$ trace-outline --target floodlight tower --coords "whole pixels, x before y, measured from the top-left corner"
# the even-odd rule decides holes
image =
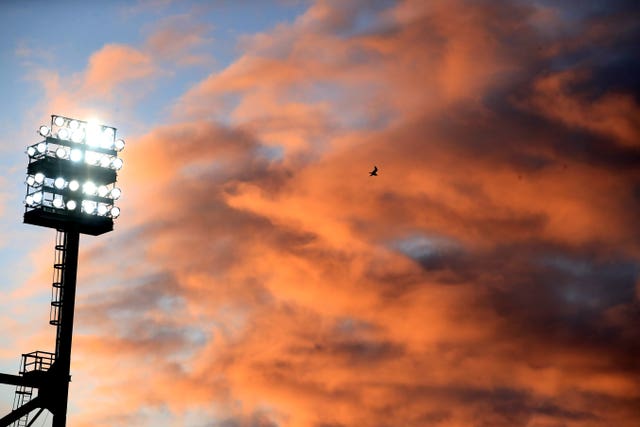
[[[50,323],[56,327],[55,352],[36,351],[22,355],[20,375],[0,374],[0,382],[17,386],[13,411],[0,419],[0,427],[10,426],[27,427],[32,425],[37,417],[47,408],[53,415],[53,427],[65,427],[69,388],[72,336],[80,233],[96,236],[113,230],[113,220],[119,216],[120,210],[115,204],[122,192],[116,185],[118,172],[124,164],[118,154],[125,146],[124,140],[116,137],[116,128],[56,115],[52,115],[50,125],[42,125],[38,131],[43,140],[26,148],[29,159],[27,169],[24,223],[57,229]],[[33,410],[39,410],[30,421],[29,415]],[[37,396],[33,397],[34,389],[38,389]]]

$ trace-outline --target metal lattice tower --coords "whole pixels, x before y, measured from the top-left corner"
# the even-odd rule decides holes
[[[117,153],[124,148],[124,141],[116,138],[116,128],[59,116],[51,116],[51,126],[41,126],[38,133],[45,139],[27,148],[29,159],[27,170],[24,223],[56,229],[51,302],[49,323],[56,327],[55,352],[37,351],[23,354],[19,375],[0,374],[0,383],[16,385],[13,411],[0,419],[0,426],[29,427],[45,409],[53,414],[53,427],[65,427],[68,402],[77,272],[80,234],[99,235],[113,230],[113,220],[119,216],[120,210],[115,204],[121,193],[115,185],[118,171],[123,165]],[[30,418],[31,413],[37,410],[36,414]]]

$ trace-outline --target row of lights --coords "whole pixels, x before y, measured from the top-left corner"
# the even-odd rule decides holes
[[[82,193],[93,196],[97,195],[101,197],[106,197],[108,196],[115,200],[119,199],[122,193],[120,189],[116,187],[110,189],[110,188],[104,185],[97,186],[96,184],[91,181],[87,181],[82,184]],[[61,177],[53,179],[53,186],[60,190],[67,188],[74,192],[80,189],[80,183],[76,180],[67,181]],[[46,176],[42,173],[37,173],[34,175],[28,175],[25,183],[31,187],[36,187],[41,185],[45,182]]]
[[[117,218],[120,214],[120,209],[116,206],[111,206],[103,203],[99,203],[92,200],[83,200],[81,203],[81,211],[88,214],[93,214],[101,216],[109,216],[112,218]],[[74,211],[77,209],[78,205],[76,201],[72,199],[67,200],[66,203],[61,196],[56,195],[51,204],[58,209],[65,209],[70,211]],[[26,204],[31,207],[37,207],[43,203],[44,195],[42,191],[40,191],[35,193],[27,195],[25,199]]]
[[[99,147],[119,151],[124,149],[125,143],[123,139],[115,139],[115,129],[107,126],[103,126],[90,122],[85,122],[73,119],[69,119],[59,116],[54,116],[51,124],[56,125],[57,131],[46,125],[40,126],[38,133],[44,137],[54,136],[58,139],[65,141],[71,141],[75,143],[85,143],[90,146],[95,147]]]
[[[120,170],[123,165],[123,160],[120,158],[92,151],[84,151],[76,148],[72,149],[60,146],[54,151],[57,158],[64,159],[68,159],[74,162],[80,162],[83,158],[87,164],[94,165],[98,165],[105,168],[110,168],[116,170]],[[33,158],[47,153],[47,143],[41,142],[33,146],[29,146],[27,149],[27,154]]]

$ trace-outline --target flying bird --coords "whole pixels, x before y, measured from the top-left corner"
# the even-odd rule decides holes
[[[378,170],[377,166],[374,165],[374,169],[368,174],[371,176],[377,176],[377,172]]]

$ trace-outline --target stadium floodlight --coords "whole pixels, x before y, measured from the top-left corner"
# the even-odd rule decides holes
[[[125,141],[122,139],[118,139],[114,142],[114,146],[117,151],[121,151],[123,150],[125,145]]]
[[[101,154],[94,151],[86,151],[85,154],[85,162],[89,164],[94,165],[99,163],[102,157],[102,155]]]
[[[61,159],[65,159],[67,156],[68,155],[67,150],[65,147],[58,147],[56,150],[56,156]]]
[[[124,139],[120,137],[114,127],[103,125],[93,121],[86,121],[53,114],[50,125],[43,125],[38,128],[38,133],[45,139],[28,147],[26,151],[29,159],[26,181],[27,191],[25,198],[25,222],[60,229],[74,228],[83,233],[96,235],[113,230],[113,219],[120,216],[120,208],[114,205],[121,196],[121,190],[115,186],[118,172],[123,166],[123,161],[119,156],[125,145]]]
[[[105,185],[101,185],[100,187],[99,185],[97,192],[100,197],[106,197],[109,193],[109,188],[106,186]]]
[[[55,188],[59,189],[63,189],[65,187],[66,183],[65,179],[61,177],[59,177],[55,179],[54,184]]]
[[[92,181],[88,181],[83,184],[83,192],[88,195],[95,195],[97,191],[97,187]]]
[[[82,207],[85,213],[92,214],[95,212],[97,205],[96,201],[90,200],[83,200],[82,205]]]
[[[72,149],[70,153],[70,157],[71,161],[76,162],[80,162],[78,161],[82,160],[83,155],[83,151],[80,149]]]
[[[83,131],[81,129],[78,129],[74,130],[71,136],[71,140],[76,143],[80,143],[84,140],[85,136]]]
[[[108,206],[102,203],[98,205],[97,209],[97,213],[102,216],[106,215],[109,210]]]
[[[68,141],[70,137],[70,133],[68,129],[66,128],[62,128],[58,130],[57,135],[58,139],[66,141]]]

